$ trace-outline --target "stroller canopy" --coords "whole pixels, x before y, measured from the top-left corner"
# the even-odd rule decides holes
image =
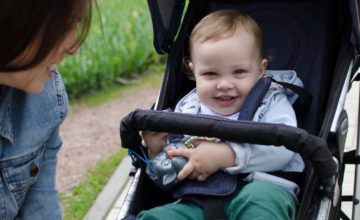
[[[174,40],[175,36],[180,25],[183,11],[185,4],[185,0],[148,0],[149,9],[151,14],[153,24],[154,38],[154,46],[156,50],[159,54],[167,53]]]
[[[185,7],[185,0],[148,0],[148,3],[153,23],[154,39],[153,43],[156,51],[160,54],[168,53],[171,46],[174,41],[181,22],[183,11]],[[352,21],[354,41],[354,44],[356,44],[357,51],[360,52],[360,0],[348,0]],[[227,2],[236,2],[236,0],[227,0]]]

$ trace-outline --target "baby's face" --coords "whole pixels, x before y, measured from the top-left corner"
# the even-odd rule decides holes
[[[190,65],[195,77],[197,94],[201,102],[215,112],[222,115],[230,115],[239,111],[250,91],[256,83],[263,75],[267,62],[264,58],[262,61],[259,57],[259,52],[254,45],[253,36],[244,30],[239,28],[233,36],[215,41],[198,42],[194,42],[192,46],[192,61]]]

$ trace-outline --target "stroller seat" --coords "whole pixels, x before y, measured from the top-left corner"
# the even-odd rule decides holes
[[[308,140],[314,138],[325,143],[326,151],[335,158],[338,164],[338,169],[332,186],[325,190],[318,175],[328,172],[323,167],[319,168],[313,166],[313,160],[306,161],[306,177],[300,205],[298,211],[297,219],[321,219],[322,213],[326,213],[324,219],[338,219],[341,214],[339,202],[334,205],[324,206],[323,200],[324,196],[333,201],[335,192],[342,183],[344,149],[347,126],[347,117],[343,106],[339,105],[347,91],[359,63],[356,55],[358,44],[353,42],[357,35],[354,31],[350,13],[358,12],[350,7],[347,1],[341,0],[295,0],[291,1],[273,0],[266,1],[262,0],[247,1],[235,0],[190,0],[187,5],[184,0],[148,0],[149,7],[152,18],[154,30],[154,46],[159,54],[167,54],[167,62],[162,85],[153,110],[163,110],[169,108],[174,108],[179,99],[195,87],[194,82],[187,78],[183,60],[189,54],[188,47],[189,36],[193,28],[199,20],[209,13],[221,9],[235,9],[244,11],[256,20],[263,32],[264,46],[264,52],[270,61],[267,69],[278,70],[295,70],[304,83],[304,89],[312,95],[313,100],[309,108],[299,122],[300,128],[307,132],[303,137]],[[123,120],[121,137],[123,146],[137,151],[139,146],[131,146],[139,142],[138,131],[147,129],[157,131],[164,131],[168,129],[179,132],[183,131],[185,125],[170,128],[168,123],[162,127],[161,121],[165,120],[177,121],[181,124],[183,118],[166,114],[157,115],[155,111],[135,111]],[[148,179],[144,171],[144,164],[137,164],[136,183],[130,202],[123,207],[128,214],[137,214],[139,211],[173,201],[171,195],[160,190]],[[237,129],[252,129],[240,124]],[[293,148],[301,153],[302,149]],[[223,134],[229,138],[232,134]],[[289,145],[297,145],[290,141]],[[209,124],[218,123],[213,121]]]

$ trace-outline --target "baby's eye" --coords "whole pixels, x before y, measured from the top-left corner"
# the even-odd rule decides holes
[[[246,73],[246,70],[242,69],[236,69],[234,72],[234,74],[241,74]]]
[[[218,74],[214,72],[205,72],[201,75],[208,76],[215,76]]]

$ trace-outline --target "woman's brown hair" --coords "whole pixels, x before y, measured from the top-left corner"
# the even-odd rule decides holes
[[[79,46],[83,42],[88,32],[92,15],[92,5],[96,3],[95,0],[0,0],[0,71],[5,71],[9,72],[22,70],[33,67],[39,63],[55,48],[60,44],[70,30],[77,24],[78,30],[78,41],[76,42]],[[12,65],[8,64],[13,60],[18,57],[35,41],[39,46],[36,50],[33,57],[25,63]]]

